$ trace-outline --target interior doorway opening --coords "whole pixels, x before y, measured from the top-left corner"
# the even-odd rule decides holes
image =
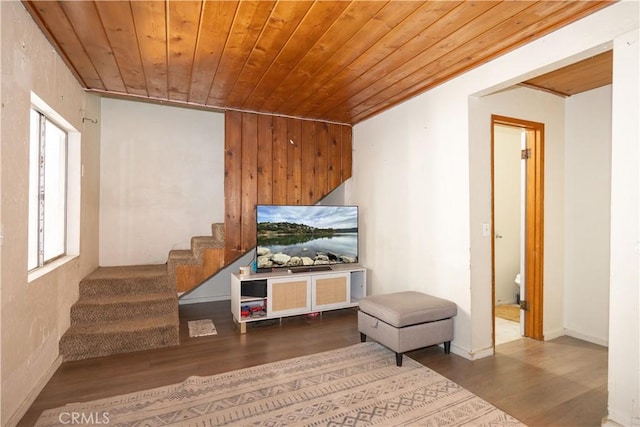
[[[493,335],[494,346],[523,336],[543,340],[543,295],[542,291],[543,265],[543,235],[544,124],[494,115],[492,119],[491,167],[492,179],[492,290]],[[501,327],[499,336],[496,325]]]

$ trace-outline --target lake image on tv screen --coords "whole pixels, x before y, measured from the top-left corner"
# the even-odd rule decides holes
[[[257,268],[265,268],[307,266],[357,262],[358,252],[358,211],[356,206],[283,206],[257,205]]]

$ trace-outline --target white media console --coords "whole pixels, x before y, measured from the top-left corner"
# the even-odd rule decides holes
[[[242,275],[238,273],[231,274],[231,309],[234,320],[239,326],[241,333],[246,333],[246,324],[251,322],[319,312],[358,306],[358,301],[366,295],[366,269],[356,264],[335,264],[328,270],[323,270],[291,273],[287,270],[273,272]]]

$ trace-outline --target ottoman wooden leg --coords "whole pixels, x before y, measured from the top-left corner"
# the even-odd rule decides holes
[[[444,343],[444,350],[445,354],[450,354],[451,345],[451,341],[448,341]]]
[[[366,342],[366,334],[362,333],[360,333],[360,338],[361,342]]]
[[[397,353],[396,351],[396,363],[398,367],[402,367],[403,355],[402,353]]]

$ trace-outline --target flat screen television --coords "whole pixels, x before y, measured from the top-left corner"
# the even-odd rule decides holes
[[[330,269],[333,264],[358,263],[358,206],[317,205],[257,205],[256,218],[257,243],[256,250],[256,271],[261,272],[284,268],[294,271],[309,271],[319,269]]]

